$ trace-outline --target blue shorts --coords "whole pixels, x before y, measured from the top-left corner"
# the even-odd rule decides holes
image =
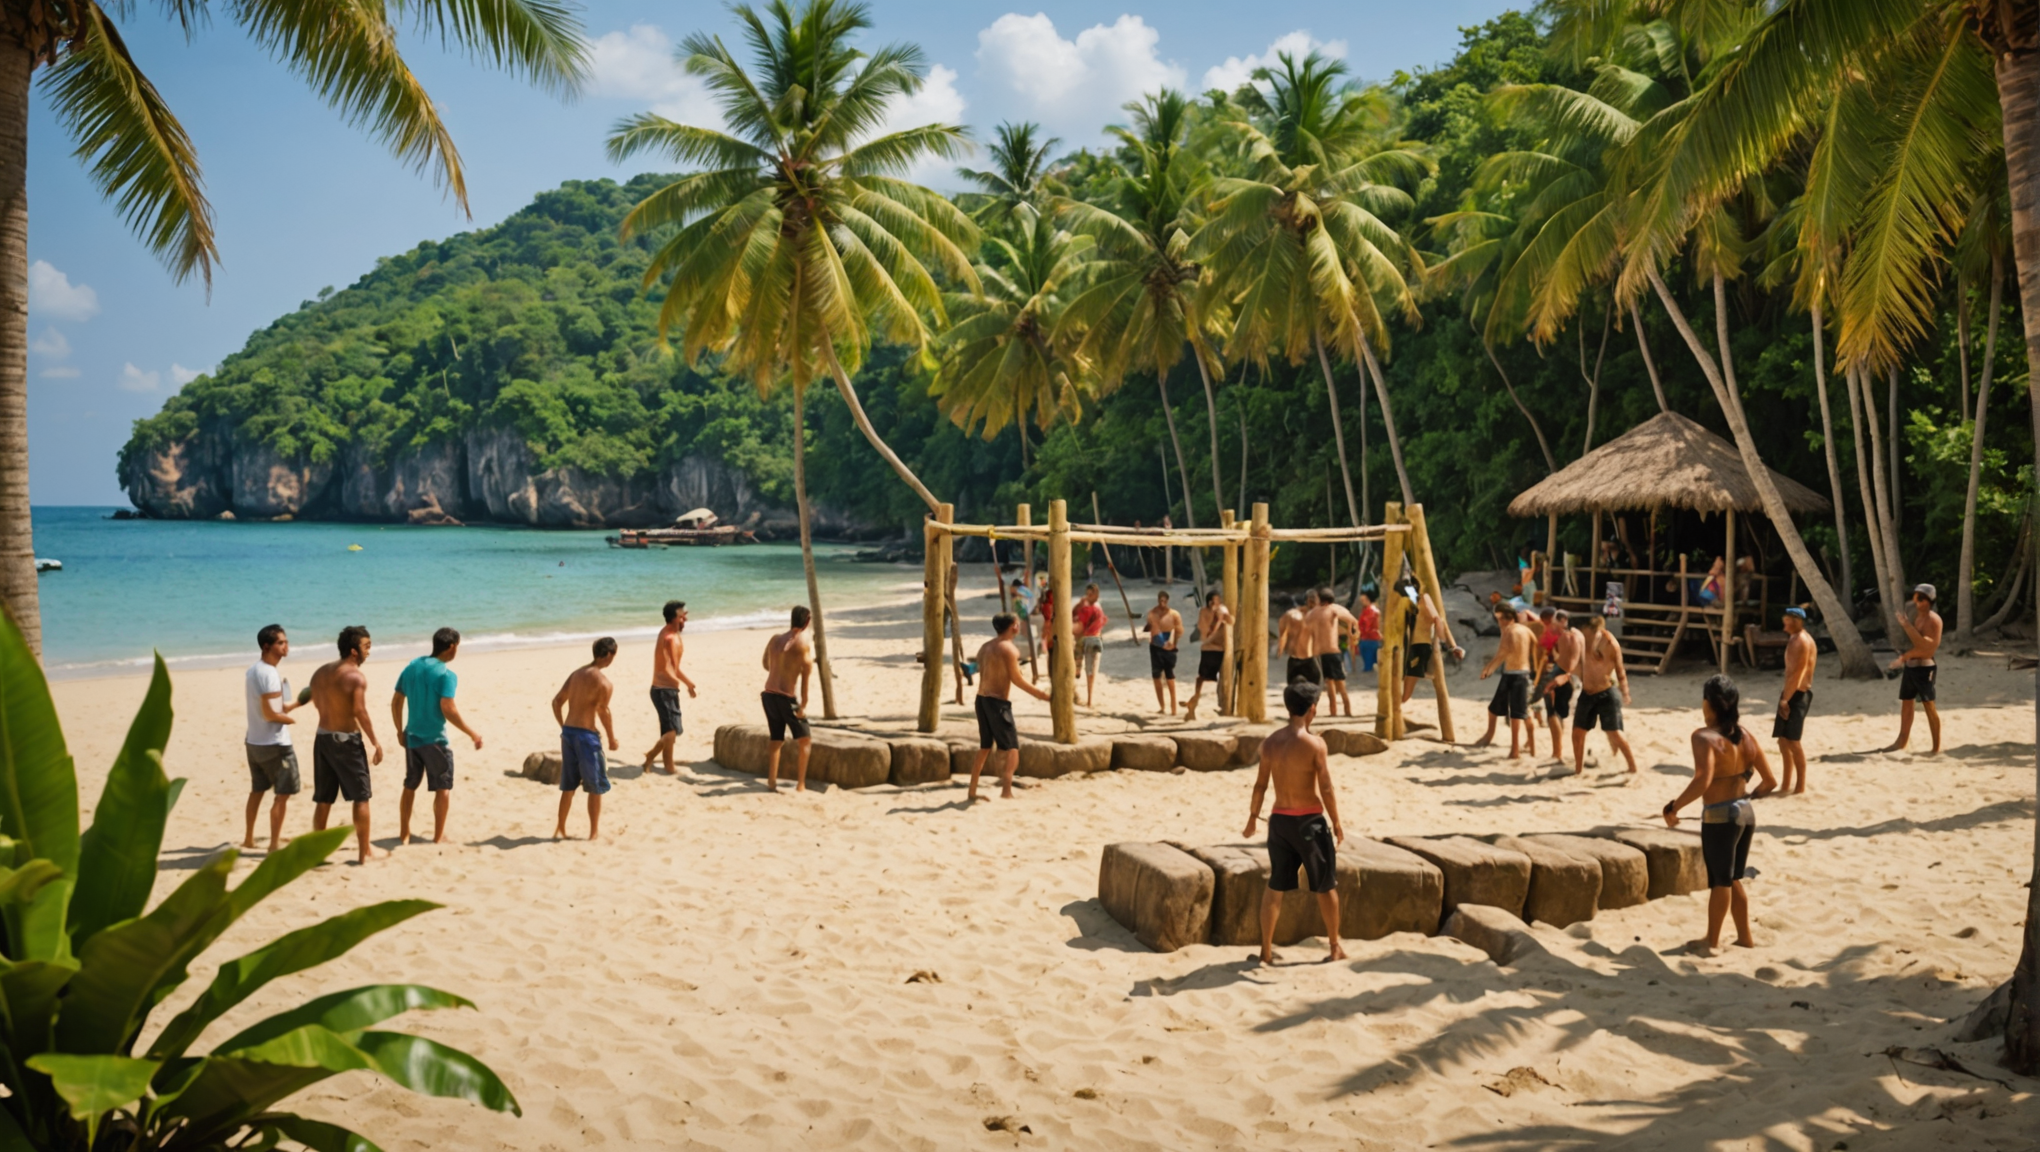
[[[592,796],[606,794],[611,787],[600,737],[595,731],[576,727],[562,727],[561,732],[562,765],[559,785],[562,792],[570,792],[580,787]]]
[[[1362,639],[1357,641],[1357,647],[1362,663],[1362,672],[1370,672],[1375,670],[1378,654],[1383,642],[1379,640]]]

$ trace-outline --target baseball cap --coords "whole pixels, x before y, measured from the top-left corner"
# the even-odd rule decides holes
[[[1931,601],[1937,599],[1937,593],[1934,585],[1927,583],[1921,583],[1914,587],[1913,594],[1917,596],[1923,596]]]
[[[1784,615],[1796,617],[1804,621],[1808,619],[1806,611],[1802,608],[1794,606],[1784,609]]]

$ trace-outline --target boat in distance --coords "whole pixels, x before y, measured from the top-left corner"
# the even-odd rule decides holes
[[[644,529],[623,529],[618,534],[605,537],[610,547],[630,549],[648,549],[678,546],[715,546],[758,543],[754,532],[734,525],[720,523],[717,515],[709,509],[698,508],[677,517],[672,527]]]

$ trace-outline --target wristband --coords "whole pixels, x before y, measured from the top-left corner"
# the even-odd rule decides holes
[[[1669,816],[1675,813],[1676,807],[1676,801],[1668,801],[1663,809],[1663,814]]]

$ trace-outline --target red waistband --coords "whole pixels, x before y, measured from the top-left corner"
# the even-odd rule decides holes
[[[1323,814],[1323,808],[1314,806],[1307,808],[1273,808],[1271,815],[1299,817]]]

